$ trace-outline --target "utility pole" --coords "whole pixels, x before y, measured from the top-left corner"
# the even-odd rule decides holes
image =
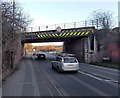
[[[13,25],[11,35],[12,33],[11,37],[12,35],[12,43],[14,44],[14,38],[15,28],[14,30],[15,24],[15,0],[13,0],[13,15],[12,19],[13,17],[12,21]],[[10,52],[11,64],[10,64],[12,69],[13,69],[14,63],[14,45],[12,47],[12,51]]]
[[[13,31],[14,33],[14,29],[15,19],[15,0],[13,0]]]
[[[2,78],[2,7],[0,5],[0,81]],[[0,97],[2,97],[2,91],[1,93],[2,89],[1,87],[0,90]],[[1,83],[0,83],[1,86],[3,84]]]

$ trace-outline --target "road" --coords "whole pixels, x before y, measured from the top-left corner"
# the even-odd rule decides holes
[[[21,77],[24,77],[20,80],[19,81],[21,81],[23,82],[21,88],[22,89],[18,91],[20,96],[118,96],[118,95],[120,92],[118,93],[119,90],[118,89],[119,84],[118,81],[118,71],[114,69],[100,67],[96,67],[92,65],[81,63],[80,65],[80,69],[78,73],[66,72],[62,73],[58,73],[54,70],[51,67],[51,60],[42,60],[26,59],[22,60],[21,64],[25,66],[24,70],[24,74],[26,74]],[[16,95],[10,92],[14,90],[8,90],[8,88],[10,84],[9,82],[11,81],[11,84],[14,85],[11,80],[13,80],[13,79],[8,78],[8,84],[6,80],[6,83],[4,83],[3,88],[3,94],[4,96],[11,95]],[[17,81],[17,83],[22,84],[20,83],[22,82],[18,83],[18,79],[13,82]],[[23,72],[20,73],[23,74]],[[10,87],[13,88],[13,86]],[[21,94],[20,92],[21,90]]]

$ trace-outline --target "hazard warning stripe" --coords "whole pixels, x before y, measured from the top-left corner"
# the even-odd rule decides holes
[[[69,32],[64,36],[67,37],[70,33]]]
[[[72,33],[71,31],[70,36],[72,36],[73,32]]]
[[[57,34],[56,34],[55,33],[56,37],[60,36]]]
[[[38,34],[35,35],[39,38],[40,38],[40,35]]]
[[[83,35],[84,35],[85,32],[84,31],[80,34]]]
[[[89,34],[89,31],[88,31],[84,34],[87,35]]]
[[[77,36],[79,36],[81,33],[82,32],[78,32]]]
[[[66,32],[58,34],[59,33],[36,33],[36,35],[38,38],[42,38],[53,37],[66,37],[79,36],[84,36],[85,34],[85,36],[89,34],[91,32],[89,31],[84,32],[86,31],[79,32],[81,31],[77,32]]]
[[[74,32],[73,36],[74,34],[74,37],[77,33],[78,32]]]
[[[63,33],[62,36],[63,37],[66,33]]]

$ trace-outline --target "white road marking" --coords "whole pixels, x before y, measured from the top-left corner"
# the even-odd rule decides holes
[[[105,77],[100,75],[92,73],[91,74],[83,72],[84,71],[78,71],[78,72],[86,75],[93,78],[98,80],[101,81],[111,82],[116,83],[120,83],[119,81],[110,79],[111,78],[106,77],[106,80]],[[98,77],[93,75],[97,75],[101,77],[101,78]],[[103,80],[102,78],[103,77]]]
[[[109,95],[105,93],[94,87],[88,84],[81,80],[80,80],[77,78],[71,75],[69,75],[70,77],[82,84],[93,91],[100,94],[102,96],[109,96]]]
[[[90,73],[91,75],[100,77],[107,80],[113,80],[109,77],[98,74],[91,72]],[[80,70],[83,72],[85,71]]]
[[[98,80],[102,81],[103,79],[97,77],[87,73],[80,71],[78,71],[78,72],[86,75]]]

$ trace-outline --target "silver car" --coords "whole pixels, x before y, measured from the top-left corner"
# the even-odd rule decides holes
[[[55,61],[52,61],[52,69],[56,69],[58,72],[65,71],[73,71],[78,72],[79,68],[79,64],[78,60],[74,57],[65,57],[67,56],[64,57],[58,56]]]

